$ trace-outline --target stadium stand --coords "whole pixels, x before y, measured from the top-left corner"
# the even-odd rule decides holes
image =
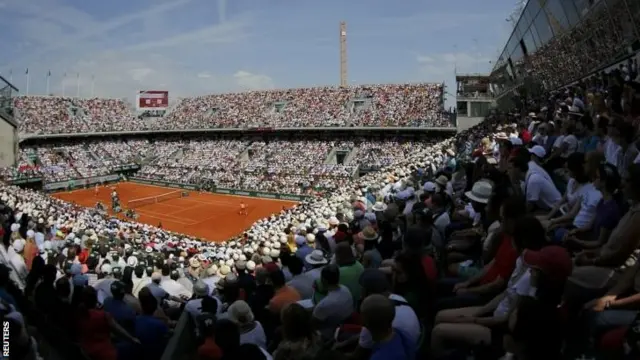
[[[225,128],[269,127],[282,128],[372,126],[447,127],[453,126],[449,118],[444,115],[443,84],[406,84],[402,85],[381,85],[355,86],[347,88],[331,87],[262,91],[231,94],[213,95],[182,99],[175,109],[160,121],[145,121],[135,116],[122,99],[84,99],[33,96],[15,98],[16,119],[20,122],[20,131],[24,134],[42,134],[108,132],[152,130],[171,130]]]
[[[11,329],[11,358],[116,359],[319,359],[344,357],[382,359],[635,359],[640,358],[640,260],[640,180],[639,81],[636,60],[626,58],[604,73],[597,68],[637,41],[637,1],[548,1],[540,9],[540,2],[529,2],[522,19],[528,25],[565,35],[547,38],[520,64],[513,60],[509,66],[524,66],[518,87],[520,108],[493,112],[480,124],[449,138],[370,137],[357,132],[348,137],[228,134],[211,137],[164,134],[106,139],[70,139],[23,143],[18,167],[1,170],[6,182],[39,176],[50,182],[106,173],[135,163],[138,176],[272,191],[320,189],[295,207],[256,222],[243,233],[223,243],[212,243],[58,200],[41,191],[0,183],[0,210],[4,246],[0,246],[0,308]],[[384,85],[370,87],[298,89],[207,96],[183,100],[167,118],[167,129],[325,126],[438,125],[439,96],[419,96],[441,91],[436,85]],[[142,120],[132,120],[120,101],[20,97],[15,101],[25,134],[148,129]],[[566,14],[569,3],[580,25],[559,30],[549,24],[559,9]],[[543,85],[540,93],[529,92],[530,78]],[[339,150],[345,157],[340,164],[329,161]],[[372,170],[353,177],[354,168]]]

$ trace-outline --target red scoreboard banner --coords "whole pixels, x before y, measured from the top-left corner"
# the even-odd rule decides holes
[[[139,91],[137,96],[138,100],[137,103],[139,109],[158,109],[156,110],[165,109],[168,107],[169,101],[168,91]]]

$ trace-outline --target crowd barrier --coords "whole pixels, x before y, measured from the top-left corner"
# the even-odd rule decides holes
[[[192,359],[196,349],[197,349],[197,342],[195,336],[195,324],[192,318],[186,310],[181,315],[170,339],[160,360],[183,360]]]
[[[75,137],[79,138],[94,137],[105,137],[137,135],[176,134],[228,133],[237,133],[258,134],[273,133],[277,132],[282,133],[321,133],[325,134],[329,132],[338,133],[348,132],[351,133],[357,132],[368,133],[382,132],[387,133],[391,132],[396,133],[410,134],[423,133],[435,133],[437,132],[454,135],[457,131],[456,127],[453,126],[449,127],[305,127],[249,128],[214,128],[192,129],[168,130],[152,130],[118,131],[80,133],[45,134],[23,133],[19,133],[19,141],[23,141],[31,139],[61,138],[65,139]]]
[[[10,179],[9,178],[8,183],[12,185],[21,185],[25,184],[42,182],[43,180],[42,178],[38,177],[32,177],[30,178],[20,178]]]
[[[112,168],[113,171],[120,172],[128,171],[137,170],[141,167],[140,166],[136,164],[128,164],[126,165],[120,165],[113,167]]]
[[[78,179],[72,179],[64,181],[48,183],[43,186],[44,191],[55,191],[62,190],[84,188],[85,186],[110,182],[118,181],[121,177],[117,174],[111,174],[107,175],[101,176],[82,178]]]
[[[260,198],[284,200],[295,201],[299,202],[311,197],[310,196],[274,193],[266,192],[240,190],[236,189],[220,188],[217,187],[207,191],[209,192],[222,194],[244,196]],[[186,184],[156,180],[145,179],[132,177],[130,181],[148,185],[152,185],[159,186],[176,188],[195,191],[199,190],[198,186],[193,184]]]

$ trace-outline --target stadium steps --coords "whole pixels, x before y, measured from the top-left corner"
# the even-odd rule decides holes
[[[186,148],[180,148],[172,154],[167,157],[169,159],[178,159],[183,157],[185,152]]]
[[[248,144],[247,147],[237,156],[239,163],[244,164],[248,163],[250,161],[249,150],[250,146]]]
[[[158,155],[154,154],[147,157],[141,161],[141,166],[145,165],[152,164],[158,160],[161,156],[162,155]],[[181,157],[183,157],[185,149],[181,148],[166,156],[166,159],[177,159]]]
[[[96,153],[89,149],[89,147],[85,144],[83,147],[85,151],[94,161],[103,165],[104,166],[106,166],[102,160],[103,157],[98,156]],[[104,151],[104,157],[108,156],[112,161],[113,159],[113,158],[108,152]]]
[[[349,153],[345,158],[344,160],[344,164],[349,165],[358,154],[359,150],[357,146],[356,146],[352,148]]]
[[[359,165],[355,167],[351,175],[352,179],[357,179],[359,178],[360,170],[359,172],[360,165]]]
[[[329,153],[325,159],[323,163],[328,165],[337,163],[336,154],[340,149],[338,147],[334,147]]]

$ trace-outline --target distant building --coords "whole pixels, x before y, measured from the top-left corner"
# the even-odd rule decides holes
[[[640,15],[640,2],[636,0],[529,0],[518,18],[509,18],[510,23],[516,21],[514,29],[491,73],[491,84],[494,95],[498,102],[507,95],[518,95],[535,89],[548,91],[556,89],[615,66],[622,69],[633,55],[640,49]]]
[[[494,99],[491,88],[490,79],[489,75],[477,74],[460,74],[456,76],[456,97],[457,125],[459,131],[466,129],[480,122],[483,118],[489,114],[490,110],[494,105]]]
[[[14,118],[14,114],[12,98],[18,91],[12,84],[0,75],[0,167],[11,167],[17,165],[18,143],[17,129],[18,125]]]

